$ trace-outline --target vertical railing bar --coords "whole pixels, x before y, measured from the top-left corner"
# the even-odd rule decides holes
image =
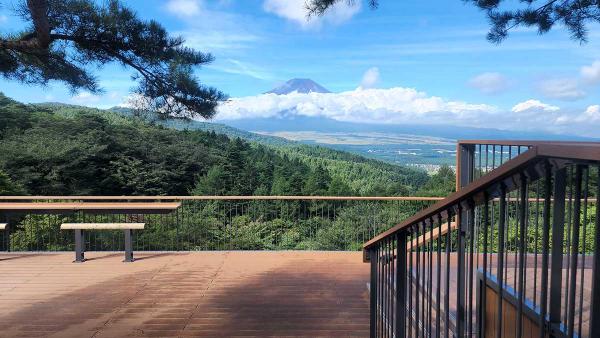
[[[406,258],[407,252],[406,248],[407,246],[407,231],[399,231],[396,236],[396,290],[395,295],[396,299],[395,334],[395,338],[402,338],[406,337],[406,291],[405,293],[406,288],[407,256]]]
[[[408,281],[408,301],[409,305],[408,310],[408,338],[412,338],[413,326],[413,293],[413,244],[415,237],[415,233],[414,226],[411,227],[410,248],[409,262]]]
[[[523,308],[526,289],[525,291],[524,269],[526,268],[525,263],[525,252],[526,248],[525,244],[526,234],[527,197],[527,189],[528,187],[526,174],[521,173],[520,178],[520,195],[519,222],[519,261],[518,282],[519,286],[518,291],[517,332],[516,337],[521,337],[523,330]],[[517,263],[515,260],[515,266]]]
[[[378,289],[377,302],[378,320],[377,331],[379,337],[382,331],[383,325],[382,300],[383,296],[383,257],[382,259],[383,253],[383,242],[381,242],[378,247],[378,278],[377,280],[378,284],[377,291]]]
[[[573,167],[569,165],[568,169],[567,180],[566,182],[568,190],[568,197],[566,225],[567,226],[566,237],[567,235],[565,248],[567,256],[570,257],[571,253],[571,239],[572,229],[573,209],[572,211],[573,203],[573,188],[572,184],[573,180]],[[566,325],[568,322],[568,312],[570,300],[569,301],[570,291],[570,278],[565,277],[565,289],[564,304],[563,321]],[[569,276],[571,269],[571,260],[567,258],[566,263],[567,264],[566,271],[566,276]]]
[[[433,261],[433,240],[432,235],[433,237],[434,222],[432,217],[428,219],[430,224],[429,231],[430,237],[428,242],[429,246],[428,254],[429,258],[428,266],[429,270],[428,281],[428,307],[429,311],[428,318],[428,337],[431,337],[432,333],[432,325],[433,307],[432,303],[433,295],[432,297],[433,292],[432,288],[433,286],[432,279],[433,269],[432,271]]]
[[[500,189],[499,221],[498,230],[498,256],[497,277],[498,281],[497,298],[497,305],[496,338],[502,338],[502,321],[503,317],[502,313],[503,299],[503,276],[504,268],[503,270],[504,260],[504,232],[506,216],[506,186],[501,182]]]
[[[438,221],[437,251],[437,270],[436,303],[436,338],[440,338],[441,330],[441,269],[441,239],[442,235],[441,232],[442,222],[442,218],[440,214],[437,215]]]
[[[390,253],[392,261],[391,268],[390,291],[391,289],[390,300],[390,323],[391,321],[390,329],[391,327],[390,336],[395,337],[396,328],[396,324],[395,319],[397,315],[395,306],[396,302],[396,295],[399,290],[395,288],[396,281],[398,277],[396,271],[397,273],[397,261],[398,257],[395,253],[396,242],[393,237],[390,237]]]
[[[381,310],[383,314],[383,324],[382,337],[389,337],[388,333],[389,319],[388,305],[389,301],[389,294],[390,290],[389,285],[389,269],[390,265],[389,246],[388,239],[385,239],[383,243],[384,254],[383,257],[383,296]],[[321,211],[323,210],[321,206]]]
[[[489,196],[486,190],[484,193],[483,220],[483,257],[482,268],[483,272],[482,281],[481,300],[479,307],[480,307],[478,312],[479,316],[478,324],[479,323],[478,337],[482,338],[485,334],[486,330],[486,317],[487,291],[486,293],[487,285],[487,276],[488,272],[487,268],[488,250],[488,238],[489,216]]]
[[[369,256],[371,265],[370,292],[370,337],[375,338],[376,336],[377,305],[377,277],[378,257],[377,249],[369,249]]]
[[[533,294],[533,307],[536,308],[537,302],[537,279],[538,257],[538,249],[539,227],[539,217],[540,195],[540,182],[539,178],[536,182],[536,200],[535,205],[536,203],[535,218],[535,225],[534,248],[534,275],[533,284],[534,282],[533,289],[534,289]]]
[[[423,338],[425,338],[426,325],[425,320],[426,322],[426,314],[425,310],[426,306],[426,295],[425,297],[426,291],[426,245],[425,240],[426,228],[425,221],[421,222],[422,230],[422,238],[421,251],[422,258],[421,265],[422,263],[421,276],[421,284],[420,288],[421,294],[421,334]]]
[[[382,253],[382,287],[381,289],[382,293],[381,308],[382,318],[381,337],[387,338],[387,332],[386,328],[387,328],[386,322],[387,318],[387,295],[388,291],[387,284],[387,272],[388,266],[387,262],[388,258],[388,251],[387,238],[382,241],[383,252]]]
[[[395,285],[394,280],[394,275],[395,271],[394,266],[395,254],[393,250],[394,238],[393,236],[390,236],[388,240],[388,251],[389,257],[388,266],[388,307],[388,326],[387,324],[388,330],[388,337],[393,337],[395,332],[394,327],[394,315],[393,311],[395,307],[393,306],[395,297],[394,296]]]
[[[456,289],[457,297],[456,324],[456,333],[459,337],[463,337],[465,333],[465,241],[466,227],[464,223],[468,220],[463,213],[462,205],[459,202],[458,206],[457,217],[457,225],[458,229],[457,234],[457,291]]]
[[[519,258],[520,239],[521,227],[521,223],[520,214],[522,206],[521,189],[517,189],[515,192],[516,198],[516,208],[514,216],[515,216],[515,229],[517,236],[515,236],[514,247],[513,246],[514,252],[514,272],[513,276],[514,286],[514,290],[518,290],[518,270],[519,270],[518,266],[521,264]],[[520,152],[520,147],[518,147],[517,152]]]
[[[544,185],[544,206],[543,210],[542,249],[542,253],[540,291],[540,316],[538,322],[538,326],[540,329],[540,338],[546,338],[546,322],[548,290],[548,264],[550,229],[550,215],[552,191],[552,173],[550,164],[546,162],[545,164]]]
[[[566,167],[556,170],[554,182],[554,196],[552,234],[551,264],[550,285],[550,295],[549,304],[562,304],[562,298],[561,294],[562,288],[562,270],[563,248],[565,213],[566,183]],[[559,325],[561,321],[561,306],[551,306],[549,313],[549,321],[550,325]]]
[[[584,287],[586,262],[586,252],[587,220],[587,214],[589,191],[589,167],[586,167],[585,174],[584,183],[585,189],[583,193],[584,194],[583,201],[583,224],[582,245],[581,250],[582,262],[580,276],[580,282],[581,288],[579,300],[579,309],[578,328],[577,332],[580,337],[582,334],[583,304]]]
[[[574,183],[575,185],[573,213],[572,239],[571,248],[571,255],[570,286],[569,293],[567,332],[568,337],[573,337],[574,333],[575,315],[575,309],[576,283],[579,246],[581,199],[582,169],[582,165],[577,165],[575,168],[575,179]]]
[[[473,307],[473,288],[474,256],[474,248],[475,216],[475,205],[474,201],[470,200],[468,201],[470,210],[468,212],[468,219],[469,229],[466,238],[468,241],[468,250],[469,259],[467,281],[468,300],[467,305],[467,333],[470,337],[473,331],[472,329],[473,321],[472,323]]]
[[[595,221],[594,252],[594,256],[592,266],[592,271],[590,307],[590,318],[596,318],[600,313],[600,290],[597,289],[600,287],[600,256],[598,251],[600,247],[600,231],[599,233],[600,225],[600,165],[597,168],[596,197],[595,201],[596,203]],[[588,337],[600,337],[600,320],[591,320],[589,326],[589,333]]]
[[[451,225],[452,213],[450,209],[447,212],[448,222],[448,226],[446,234],[446,262],[445,295],[445,302],[444,306],[445,314],[445,325],[446,338],[450,338],[450,316],[449,305],[450,297],[449,299],[450,287],[450,267],[451,233]]]

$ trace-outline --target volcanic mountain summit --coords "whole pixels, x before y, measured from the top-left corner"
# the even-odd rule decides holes
[[[271,93],[275,94],[282,95],[288,94],[293,92],[304,93],[309,93],[313,92],[320,93],[330,93],[330,91],[325,88],[317,83],[310,79],[302,79],[297,78],[287,81],[286,83],[265,93]]]

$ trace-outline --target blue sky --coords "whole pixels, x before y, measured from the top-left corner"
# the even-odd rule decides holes
[[[185,36],[188,45],[213,54],[217,61],[196,72],[202,82],[220,89],[235,99],[231,106],[222,108],[221,119],[249,116],[275,116],[278,107],[292,108],[300,114],[327,116],[338,120],[401,123],[413,121],[439,123],[449,119],[457,124],[489,127],[501,122],[503,128],[536,129],[600,137],[600,26],[590,26],[589,43],[581,45],[569,39],[568,33],[558,27],[549,34],[539,37],[534,30],[518,29],[501,45],[490,44],[484,39],[488,26],[484,13],[461,0],[413,1],[381,0],[379,9],[372,10],[359,0],[354,7],[340,5],[324,17],[306,21],[302,0],[185,0],[151,1],[124,1],[137,11],[142,18],[159,20],[171,33]],[[102,107],[109,107],[122,103],[133,84],[129,78],[133,71],[109,65],[97,74],[106,93],[100,97],[83,92],[72,97],[61,84],[51,84],[48,88],[28,87],[0,79],[0,91],[23,102],[57,101]],[[258,95],[290,79],[299,77],[312,79],[341,96],[275,98]],[[0,10],[0,32],[11,32],[22,24],[10,13],[10,0]],[[399,95],[403,99],[391,103]]]

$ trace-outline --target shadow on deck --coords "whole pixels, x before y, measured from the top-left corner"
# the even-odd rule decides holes
[[[72,264],[72,253],[33,255],[0,255],[0,265],[0,336],[110,337],[133,336],[304,336],[309,337],[328,336],[368,336],[369,322],[368,296],[365,285],[369,277],[369,265],[362,263],[361,252],[197,252],[199,253],[140,254],[134,263],[121,263],[122,256],[108,253],[89,253],[89,258],[97,258],[82,264]]]

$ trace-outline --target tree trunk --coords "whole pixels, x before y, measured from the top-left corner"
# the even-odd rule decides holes
[[[50,27],[48,19],[48,0],[27,0],[27,5],[29,9],[34,26],[35,32],[36,33],[37,47],[41,49],[48,49],[51,41],[50,36]]]

